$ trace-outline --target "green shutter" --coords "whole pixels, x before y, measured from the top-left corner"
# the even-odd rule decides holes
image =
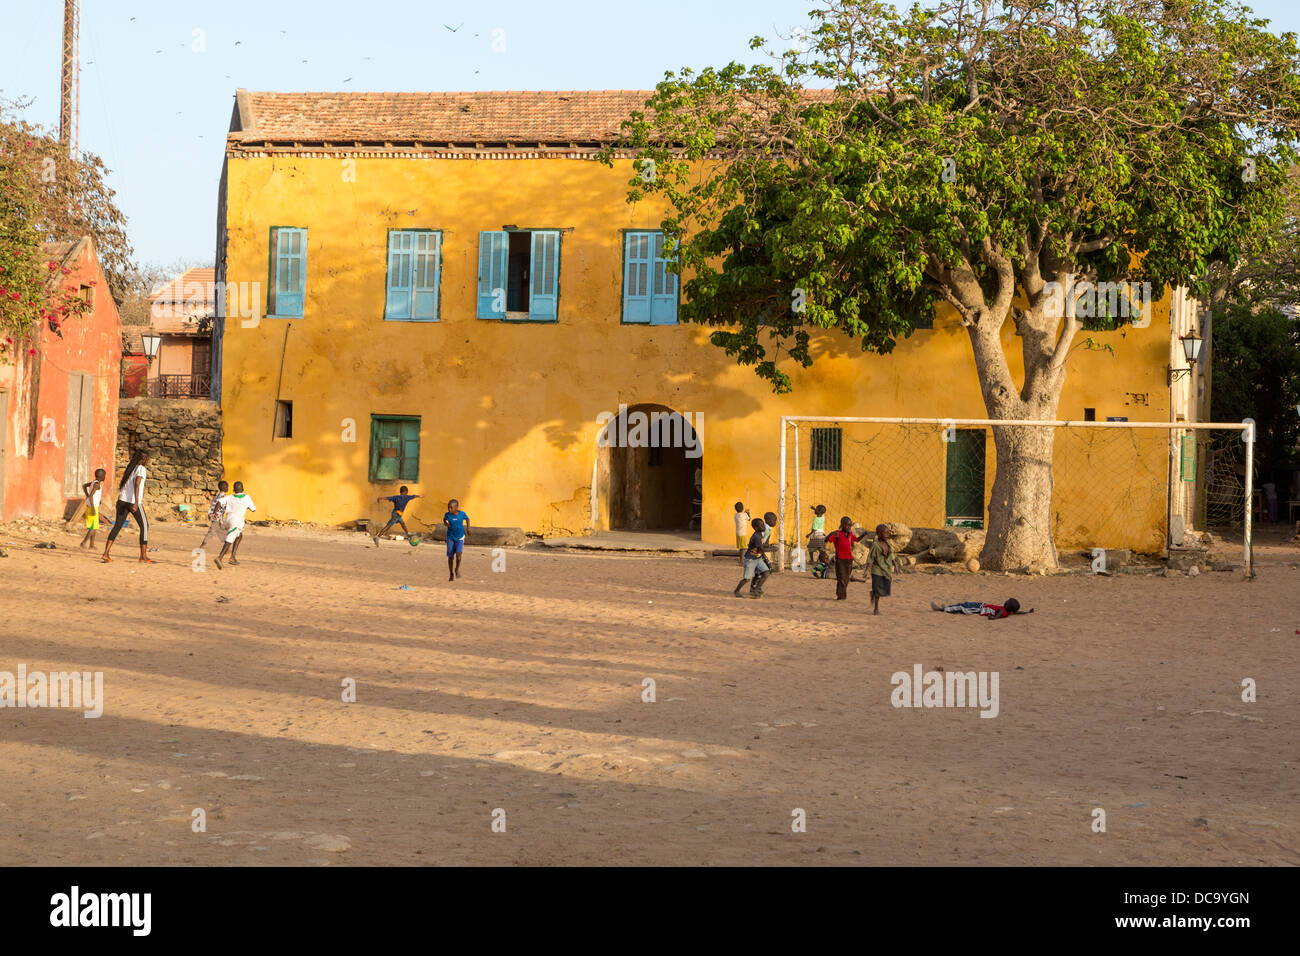
[[[1181,479],[1185,482],[1194,482],[1196,478],[1196,435],[1192,433],[1183,436],[1181,442]]]

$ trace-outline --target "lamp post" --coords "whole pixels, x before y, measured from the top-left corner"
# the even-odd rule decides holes
[[[161,341],[161,336],[155,332],[142,333],[141,341],[147,358],[146,383],[146,396],[150,390],[148,389],[149,377],[148,370],[151,366],[158,353]]]
[[[1179,337],[1188,367],[1176,369],[1171,367],[1168,370],[1168,384],[1172,386],[1174,382],[1190,374],[1197,363],[1199,359],[1203,341],[1200,337],[1194,334],[1190,334]]]

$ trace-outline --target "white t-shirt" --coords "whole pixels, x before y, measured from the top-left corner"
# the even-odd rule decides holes
[[[144,465],[140,463],[135,469],[122,487],[119,496],[120,501],[138,505],[142,505],[144,482],[147,478],[147,471]],[[141,500],[137,501],[135,497],[135,480],[138,476],[141,481],[140,496]]]
[[[251,498],[245,494],[236,495],[232,494],[225,499],[225,524],[228,529],[243,527],[245,520],[246,511],[257,511],[256,507]]]
[[[92,482],[93,491],[86,499],[86,506],[88,510],[98,511],[102,497],[102,484],[97,482]]]
[[[735,514],[735,532],[738,536],[747,534],[750,530],[750,515],[746,512],[742,511]]]

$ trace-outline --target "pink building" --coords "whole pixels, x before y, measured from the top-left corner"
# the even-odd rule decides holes
[[[191,268],[162,286],[150,298],[150,325],[124,328],[122,397],[211,398],[212,321],[216,313],[213,268]],[[143,336],[151,334],[161,337],[156,357],[149,362]]]
[[[102,467],[112,475],[117,426],[121,333],[120,317],[99,264],[93,240],[88,236],[74,242],[45,243],[42,250],[47,259],[72,269],[61,281],[89,300],[91,308],[83,315],[67,319],[56,332],[43,324],[10,364],[0,364],[0,520],[32,515],[60,518],[82,498],[82,483],[92,480],[94,469]]]

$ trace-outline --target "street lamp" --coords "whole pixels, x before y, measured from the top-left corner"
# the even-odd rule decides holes
[[[1188,367],[1177,369],[1170,367],[1168,371],[1168,382],[1171,386],[1175,381],[1190,374],[1199,359],[1203,340],[1195,334],[1190,334],[1179,337]]]
[[[147,332],[142,334],[141,338],[143,347],[147,358],[147,362],[145,382],[145,395],[149,395],[149,379],[148,370],[151,366],[158,353],[161,341],[161,336],[155,332]]]

